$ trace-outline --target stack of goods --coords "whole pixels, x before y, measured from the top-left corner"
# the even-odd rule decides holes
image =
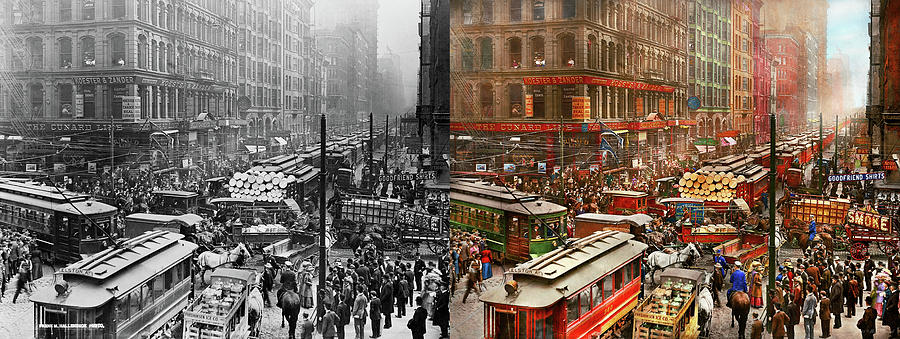
[[[712,225],[697,227],[693,228],[692,232],[693,234],[704,233],[736,233],[737,229],[733,226],[728,224],[716,224]]]
[[[678,190],[681,197],[686,198],[700,199],[709,201],[724,202],[730,201],[736,197],[736,191],[737,185],[742,183],[747,179],[742,175],[735,176],[732,172],[711,172],[700,170],[694,172],[686,172],[679,181],[679,185]]]
[[[684,325],[683,319],[676,318],[682,310],[688,307],[692,300],[694,285],[689,282],[665,281],[651,293],[647,300],[645,300],[636,316],[636,337],[653,339],[678,337],[679,333]]]
[[[242,233],[246,234],[247,233],[286,233],[288,232],[287,228],[279,224],[263,224],[255,226],[251,226],[243,228]]]
[[[244,287],[244,285],[238,282],[228,282],[216,281],[202,292],[200,301],[194,305],[191,311],[199,313],[220,316],[226,316],[234,306],[236,302],[240,301]]]
[[[228,190],[233,198],[253,199],[257,201],[274,202],[278,202],[285,198],[286,187],[297,180],[295,176],[291,175],[285,175],[281,172],[249,171],[247,172],[236,172],[228,183]]]

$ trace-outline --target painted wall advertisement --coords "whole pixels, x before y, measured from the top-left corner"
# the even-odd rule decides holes
[[[575,120],[585,120],[590,119],[591,114],[590,109],[590,98],[586,96],[574,96],[572,99],[572,118]]]
[[[73,117],[78,118],[82,118],[84,114],[84,95],[80,93],[76,93],[74,96],[74,108]]]
[[[534,112],[534,96],[531,94],[526,94],[525,97],[525,117],[529,118],[534,116]]]
[[[141,116],[141,100],[140,96],[122,96],[122,116],[123,120],[139,120]]]

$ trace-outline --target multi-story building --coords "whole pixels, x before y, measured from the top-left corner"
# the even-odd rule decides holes
[[[802,104],[806,101],[801,92],[805,84],[801,80],[801,69],[806,63],[800,43],[793,35],[785,34],[765,33],[766,46],[772,55],[773,61],[771,65],[776,71],[774,81],[776,85],[776,103],[775,107],[776,121],[776,132],[781,135],[798,133],[806,130],[806,124],[805,111],[802,111]]]
[[[329,79],[328,86],[330,95],[327,99],[326,111],[331,117],[335,124],[349,126],[353,126],[365,119],[372,108],[372,101],[368,91],[369,80],[365,77],[369,74],[368,49],[368,42],[362,32],[354,25],[339,25],[332,29],[316,30],[316,41],[322,50],[327,62],[326,66]]]
[[[751,4],[751,29],[753,56],[753,83],[752,87],[753,125],[753,132],[755,135],[755,143],[760,144],[769,141],[770,128],[769,124],[770,100],[772,93],[771,89],[772,73],[771,63],[773,58],[766,44],[766,40],[761,31],[760,24],[760,16],[761,0],[754,0]]]
[[[27,138],[17,146],[15,155],[25,158],[46,155],[38,165],[46,167],[56,163],[83,168],[90,162],[101,159],[109,165],[110,143],[129,150],[112,158],[114,162],[139,161],[160,166],[188,166],[231,151],[237,146],[237,133],[231,128],[215,130],[218,124],[227,126],[239,120],[236,89],[238,57],[235,53],[238,30],[236,11],[239,1],[182,1],[162,2],[117,0],[113,1],[62,1],[6,2],[0,11],[3,39],[12,43],[3,49],[2,80],[0,92],[0,127],[4,134],[17,134]],[[37,137],[46,140],[66,140],[70,145],[63,150],[46,142],[35,142],[27,137]]]
[[[900,68],[895,66],[900,62],[900,27],[900,0],[871,0],[870,53],[869,80],[866,105],[866,116],[869,126],[862,136],[870,137],[869,161],[863,158],[863,166],[870,169],[887,171],[887,176],[882,189],[900,190],[900,173],[897,169],[897,160],[900,147],[900,138],[895,131],[900,125]],[[854,144],[860,148],[864,148],[866,144]]]
[[[740,146],[747,146],[755,143],[753,131],[754,125],[754,102],[753,98],[754,80],[753,57],[754,49],[752,7],[756,1],[750,0],[733,0],[731,5],[732,13],[732,33],[731,74],[732,82],[731,87],[733,126],[737,133],[736,138]]]
[[[379,58],[378,63],[379,67],[378,78],[378,83],[380,84],[377,88],[378,95],[376,95],[374,106],[374,113],[382,115],[387,114],[396,115],[407,112],[405,110],[409,108],[404,100],[403,79],[404,75],[400,67],[400,58],[395,54],[389,54]]]
[[[450,97],[450,53],[448,41],[450,40],[450,0],[422,0],[421,17],[419,34],[421,39],[420,50],[420,67],[417,92],[416,113],[417,125],[414,142],[408,146],[428,149],[428,154],[420,156],[422,167],[437,171],[438,183],[449,184],[449,161]]]
[[[322,82],[313,70],[316,59],[317,46],[312,36],[310,16],[312,3],[308,0],[282,1],[284,21],[283,76],[283,112],[280,116],[283,125],[290,134],[290,140],[295,145],[307,143],[306,134],[310,123],[314,124],[321,111],[315,102],[323,100],[315,92]]]
[[[488,160],[486,166],[496,169],[506,162],[533,168],[543,161],[550,167],[559,166],[560,144],[564,145],[563,165],[584,165],[601,162],[608,167],[633,167],[674,154],[686,154],[686,129],[673,127],[695,124],[687,119],[686,106],[685,42],[686,16],[684,1],[662,1],[646,2],[567,0],[541,1],[513,1],[467,0],[455,2],[451,10],[451,93],[453,122],[450,127],[454,140],[454,159],[458,170],[474,171],[479,154],[501,154]],[[595,152],[604,131],[614,130],[624,139],[621,144],[611,140],[615,156],[604,157],[605,152]],[[570,156],[583,151],[588,156]]]
[[[801,47],[805,53],[805,64],[803,68],[805,72],[802,80],[805,84],[805,95],[802,97],[805,101],[803,111],[809,128],[815,128],[821,112],[819,108],[819,83],[823,83],[816,79],[819,73],[818,68],[819,62],[818,43],[812,34],[807,33],[805,36],[805,42]],[[827,74],[822,72],[823,75]]]
[[[691,118],[697,121],[697,129],[692,131],[697,138],[698,143],[706,145],[721,145],[723,136],[734,136],[734,122],[731,109],[732,91],[731,65],[732,61],[732,0],[693,0],[688,2],[688,83],[687,87],[688,95],[698,97],[701,104],[699,108],[691,112]]]

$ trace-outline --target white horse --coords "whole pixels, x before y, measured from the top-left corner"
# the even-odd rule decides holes
[[[714,308],[714,302],[711,291],[710,279],[711,273],[706,273],[703,282],[700,287],[700,291],[698,295],[699,317],[698,321],[700,328],[701,337],[708,337],[708,333],[711,322],[712,313]]]
[[[248,321],[250,326],[251,336],[258,336],[260,321],[263,313],[264,305],[262,293],[260,291],[260,285],[261,275],[257,275],[257,281],[252,286],[248,298]]]
[[[209,270],[213,270],[227,263],[232,263],[235,267],[240,266],[243,262],[251,257],[251,254],[247,248],[243,243],[238,243],[235,248],[227,252],[219,253],[211,251],[206,251],[197,256],[197,264],[199,268],[201,279],[201,283],[205,283],[204,278],[204,274]]]
[[[690,243],[682,249],[677,252],[671,253],[667,253],[663,251],[657,251],[648,255],[647,262],[650,269],[649,272],[652,284],[655,284],[654,274],[656,270],[663,269],[678,263],[685,264],[701,257],[698,245],[694,243]]]

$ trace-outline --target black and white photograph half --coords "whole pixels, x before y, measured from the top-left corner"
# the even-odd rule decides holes
[[[449,118],[449,0],[0,0],[0,338],[434,338],[449,338],[449,168],[447,159]]]

